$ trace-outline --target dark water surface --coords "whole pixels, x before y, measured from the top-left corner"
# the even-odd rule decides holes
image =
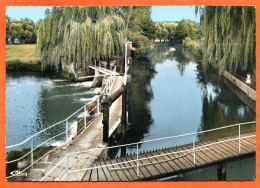
[[[245,104],[224,84],[223,79],[219,77],[217,70],[211,69],[204,73],[199,65],[193,61],[188,50],[183,48],[176,48],[176,51],[171,53],[165,53],[169,48],[174,46],[165,44],[156,46],[144,55],[140,57],[133,62],[132,73],[133,77],[129,93],[129,120],[131,127],[127,135],[126,142],[129,143],[182,134],[206,130],[216,128],[241,122],[255,121],[255,112]],[[140,151],[147,151],[190,142],[192,141],[192,137],[188,136],[169,140],[140,144]],[[205,139],[218,137],[232,133],[238,134],[238,127],[203,134],[195,137],[196,141]],[[197,179],[190,174],[180,179]],[[135,146],[127,149],[128,153],[136,152]],[[252,129],[253,126],[244,127],[242,131]],[[249,165],[251,170],[254,171],[253,165]],[[250,158],[251,164],[256,158]],[[204,174],[208,172],[202,170]]]

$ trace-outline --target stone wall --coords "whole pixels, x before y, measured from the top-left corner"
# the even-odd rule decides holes
[[[236,86],[242,91],[251,99],[254,101],[256,101],[256,91],[237,78],[228,72],[226,70],[223,75],[226,78]]]

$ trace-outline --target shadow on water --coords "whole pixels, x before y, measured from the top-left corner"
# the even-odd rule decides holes
[[[197,131],[202,131],[243,122],[254,121],[256,115],[254,111],[248,106],[229,89],[224,82],[223,77],[221,77],[217,74],[217,70],[209,69],[206,74],[203,70],[202,71],[200,66],[197,66],[197,82],[200,86],[203,92],[202,99],[202,109],[201,124]],[[230,128],[217,131],[213,133],[207,133],[199,136],[200,140],[210,139],[212,138],[234,134],[238,134],[238,127]],[[254,126],[252,125],[245,127],[241,127],[241,132],[252,130],[254,130]]]

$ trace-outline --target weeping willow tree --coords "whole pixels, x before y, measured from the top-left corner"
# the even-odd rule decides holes
[[[65,58],[68,64],[72,63],[77,64],[79,69],[85,71],[89,63],[95,59],[108,59],[112,55],[122,55],[123,44],[126,39],[126,25],[124,20],[120,16],[116,15],[115,11],[113,7],[54,7],[51,11],[47,9],[44,19],[38,22],[36,31],[37,33],[37,44],[40,54],[43,70],[48,66],[54,67],[57,71],[61,57]]]
[[[201,21],[203,28],[203,33],[205,48],[204,52],[203,65],[205,69],[211,65],[215,66],[219,68],[219,72],[221,73],[225,70],[232,72],[247,73],[245,72],[254,73],[255,71],[255,24],[255,7],[251,6],[215,6],[217,7],[210,6],[200,7],[201,15]],[[196,13],[199,11],[197,6]]]

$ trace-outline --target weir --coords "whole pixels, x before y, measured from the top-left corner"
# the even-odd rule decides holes
[[[121,128],[126,126],[126,112],[122,112],[122,110],[126,111],[126,88],[127,90],[126,83],[122,83],[127,79],[127,72],[131,59],[126,55],[127,60],[125,60],[126,64],[119,69],[123,74],[118,73],[116,65],[105,64],[104,68],[103,66],[99,61],[99,65],[93,64],[89,66],[90,69],[94,69],[98,75],[99,72],[104,74],[104,86],[100,95],[99,95],[92,100],[96,105],[95,107],[88,111],[86,105],[81,108],[64,120],[53,125],[44,130],[43,130],[27,139],[21,143],[5,147],[11,149],[23,144],[29,141],[31,150],[24,156],[18,159],[12,161],[8,161],[6,165],[15,164],[16,166],[13,170],[17,169],[17,163],[24,160],[28,155],[31,155],[29,165],[24,166],[20,171],[16,171],[11,175],[7,173],[7,180],[14,181],[39,181],[43,175],[48,174],[55,165],[69,152],[74,152],[99,147],[109,146],[109,138],[116,135],[118,132],[122,137],[124,135],[125,131],[121,135]],[[34,159],[33,156],[34,151],[41,145],[45,144],[52,139],[64,134],[66,137],[66,141],[62,146],[56,147],[49,151],[38,159]],[[99,151],[93,152],[86,158],[80,158],[76,155],[67,160],[67,164],[82,165],[90,165],[98,158],[108,156],[107,150],[101,150]],[[33,145],[33,139],[38,135],[60,124],[65,124],[65,131],[57,134],[57,135],[36,146]],[[72,119],[77,117],[77,129],[76,134],[69,138],[68,134],[72,127]],[[114,100],[108,106],[104,99],[111,96]],[[54,172],[53,182],[58,177],[59,170]],[[77,173],[77,179],[83,175]],[[20,174],[27,174],[27,176],[20,176]],[[107,109],[105,113],[104,109]]]

